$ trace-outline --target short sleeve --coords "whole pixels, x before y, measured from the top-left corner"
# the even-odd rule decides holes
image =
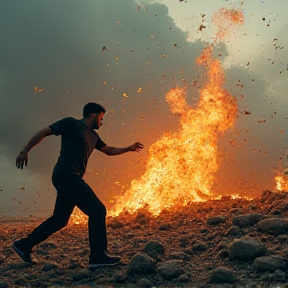
[[[75,119],[72,117],[68,117],[54,123],[50,125],[49,126],[53,132],[56,136],[67,133],[68,132],[72,130],[75,125]]]
[[[106,146],[106,143],[102,141],[100,137],[98,135],[97,143],[96,141],[95,149],[100,150],[105,146]]]

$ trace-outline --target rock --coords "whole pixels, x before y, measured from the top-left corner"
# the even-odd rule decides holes
[[[159,242],[155,240],[151,241],[149,241],[145,246],[143,250],[143,252],[152,258],[156,260],[160,260],[161,258],[165,253],[165,249],[163,245]]]
[[[123,283],[125,282],[127,278],[126,273],[120,272],[119,272],[115,274],[114,279],[114,283]]]
[[[161,225],[160,225],[158,229],[161,230],[170,230],[172,227],[170,223],[166,223]]]
[[[211,283],[233,283],[236,281],[236,277],[234,275],[231,270],[225,267],[218,267],[212,271],[210,278],[208,282]]]
[[[114,230],[121,228],[125,225],[124,224],[116,218],[108,218],[107,221],[107,227],[111,227]]]
[[[286,275],[286,273],[280,270],[277,270],[273,273],[267,274],[262,276],[261,279],[262,280],[267,281],[269,283],[274,282],[281,282],[285,283],[287,278]],[[282,287],[279,284],[279,283],[276,284],[278,285],[272,286],[270,284],[269,288],[273,287],[277,288]],[[287,284],[286,282],[286,286],[282,286],[283,288],[287,288]]]
[[[178,277],[177,281],[179,281],[181,283],[185,283],[190,281],[190,277],[189,279],[188,275],[184,274],[182,274]]]
[[[136,284],[137,287],[144,288],[151,288],[153,286],[150,280],[146,278],[143,278],[139,280]]]
[[[223,249],[218,252],[218,256],[221,258],[225,258],[229,256],[229,253],[227,249]]]
[[[187,254],[183,252],[173,252],[175,253],[170,253],[172,254],[168,255],[168,260],[177,260],[190,261],[191,258],[190,255]]]
[[[5,261],[5,256],[4,255],[0,255],[0,264],[3,264]]]
[[[272,219],[265,219],[259,222],[256,226],[258,231],[265,233],[270,234],[277,236],[281,234],[288,234],[288,220],[284,219],[274,218],[270,218]]]
[[[229,244],[228,250],[230,255],[230,260],[239,260],[246,261],[253,260],[258,257],[261,256],[265,255],[267,251],[266,246],[261,243],[254,238],[250,237],[244,237],[235,240]]]
[[[45,241],[44,243],[40,244],[40,247],[44,249],[57,249],[57,245],[52,242],[47,242]]]
[[[225,233],[225,236],[238,236],[241,232],[241,228],[240,230],[239,226],[232,226],[230,227],[229,227]]]
[[[152,258],[145,254],[140,253],[136,253],[138,254],[134,255],[128,265],[128,271],[127,273],[131,275],[136,274],[150,274],[155,272],[155,268],[156,268],[155,262]]]
[[[202,242],[197,242],[199,243],[195,243],[192,247],[193,247],[193,251],[196,251],[194,252],[198,251],[200,252],[208,250],[208,248],[209,248],[207,244]]]
[[[46,271],[44,272],[50,271],[54,269],[60,268],[59,267],[59,265],[57,263],[53,262],[48,262],[46,263],[45,263],[42,269],[42,271]]]
[[[81,270],[80,270],[75,273],[74,273],[72,277],[73,281],[80,281],[89,277],[89,270],[83,269]]]
[[[263,216],[259,214],[255,213],[256,214],[248,214],[239,216],[235,216],[232,220],[233,225],[234,225],[238,226],[242,228],[244,227],[251,226],[257,223],[262,219],[263,219]]]
[[[0,288],[8,288],[9,287],[7,283],[7,282],[4,281],[0,279]]]
[[[254,264],[255,269],[259,271],[259,272],[268,271],[273,272],[279,269],[280,270],[285,270],[288,268],[287,265],[287,261],[284,260],[286,259],[279,256],[263,256],[255,259]]]
[[[287,242],[288,238],[288,235],[279,235],[278,237],[277,235],[277,239],[280,243],[284,243]]]
[[[220,241],[217,246],[217,250],[228,249],[228,244],[226,242],[222,241]]]
[[[226,216],[213,216],[215,217],[211,217],[207,219],[207,224],[210,225],[219,225],[221,223],[225,223],[226,221]]]
[[[183,270],[181,266],[183,262],[182,260],[169,260],[164,262],[163,262],[157,267],[156,271],[159,272],[162,277],[167,280],[171,280],[171,279],[179,277],[183,272]]]

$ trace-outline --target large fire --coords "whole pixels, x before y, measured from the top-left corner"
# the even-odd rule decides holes
[[[217,28],[216,38],[212,44],[204,49],[202,53],[196,60],[196,64],[206,67],[207,83],[199,90],[200,98],[195,107],[191,107],[187,104],[185,96],[189,93],[189,88],[172,88],[166,95],[166,100],[169,104],[172,113],[179,115],[180,121],[178,131],[174,133],[170,132],[165,134],[149,148],[149,154],[145,172],[140,179],[132,181],[130,189],[122,196],[117,199],[110,215],[117,215],[124,210],[132,213],[143,207],[147,208],[152,214],[157,215],[165,208],[183,206],[192,201],[203,201],[214,196],[212,188],[219,165],[217,143],[219,136],[225,132],[229,127],[233,126],[238,112],[236,98],[223,88],[225,81],[224,71],[219,60],[214,58],[212,54],[215,42],[232,32],[232,27],[243,23],[244,17],[241,10],[230,10],[222,8],[213,15],[213,21]],[[74,223],[81,222],[82,216],[79,212],[74,214]]]
[[[166,133],[149,148],[149,154],[144,175],[140,179],[132,181],[131,187],[123,196],[119,197],[111,213],[117,216],[122,210],[133,212],[145,206],[152,213],[156,215],[166,208],[185,205],[192,201],[202,201],[214,195],[211,190],[219,164],[218,159],[217,141],[220,135],[233,125],[237,114],[237,101],[223,86],[225,79],[224,71],[219,60],[212,57],[213,47],[218,38],[222,38],[230,31],[233,24],[242,24],[244,19],[242,11],[229,10],[222,8],[213,15],[213,22],[219,27],[214,43],[204,49],[202,53],[196,60],[196,65],[205,65],[208,80],[206,85],[199,90],[200,98],[196,107],[189,107],[185,99],[188,91],[184,88],[172,88],[166,95],[166,100],[169,104],[172,113],[180,115],[180,124],[177,133]]]

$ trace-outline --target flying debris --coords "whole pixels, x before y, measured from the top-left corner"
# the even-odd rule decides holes
[[[108,51],[107,47],[105,46],[102,47],[102,52],[107,51]]]
[[[199,32],[200,31],[202,31],[202,29],[206,28],[206,26],[202,24],[198,27]]]

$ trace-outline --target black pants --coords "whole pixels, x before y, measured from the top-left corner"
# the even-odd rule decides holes
[[[75,205],[84,213],[89,216],[88,224],[90,251],[90,258],[107,249],[106,217],[106,208],[102,202],[98,198],[90,187],[80,176],[74,175],[53,175],[52,180],[53,184],[57,191],[57,196],[53,215],[41,224],[26,237],[22,241],[23,246],[32,247],[37,244],[38,244],[48,238],[49,236],[67,225],[69,219]]]

